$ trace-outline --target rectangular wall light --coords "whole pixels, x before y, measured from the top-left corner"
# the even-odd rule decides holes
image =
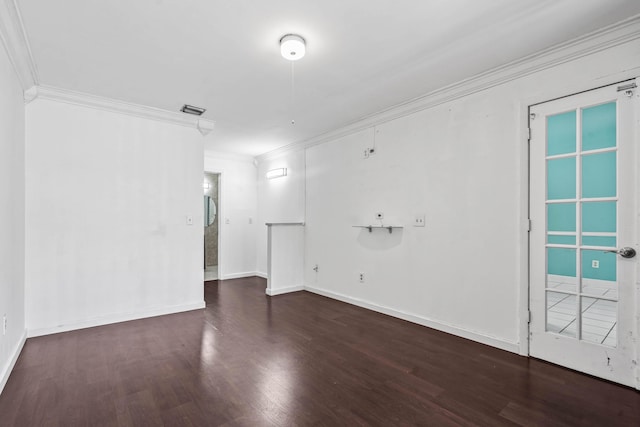
[[[287,174],[287,169],[285,168],[277,168],[279,169],[275,169],[269,170],[266,174],[266,178],[268,179],[272,179],[286,176]]]

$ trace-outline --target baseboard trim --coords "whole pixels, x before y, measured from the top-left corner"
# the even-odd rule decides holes
[[[244,272],[227,274],[223,274],[220,280],[225,280],[243,278],[258,276],[258,273],[254,271],[249,271],[251,272]]]
[[[13,355],[4,368],[0,377],[0,394],[1,394],[10,376],[27,339],[27,330],[25,329],[22,335],[15,348]]]
[[[268,279],[268,275],[267,273],[259,272],[255,272],[255,275],[262,278],[267,279]]]
[[[50,327],[30,329],[27,330],[27,337],[31,338],[40,336],[53,334],[75,330],[82,329],[140,319],[189,311],[206,308],[205,301],[200,301],[192,303],[152,309],[131,313],[122,313],[104,316],[84,321]]]
[[[354,305],[401,319],[467,339],[504,350],[518,354],[520,349],[518,343],[508,341],[437,321],[421,316],[408,313],[379,305],[333,292],[308,286],[304,286],[305,290],[313,293]]]
[[[301,291],[305,290],[305,286],[291,286],[293,287],[289,287],[272,290],[267,288],[265,291],[266,294],[270,296],[282,295],[283,294]]]

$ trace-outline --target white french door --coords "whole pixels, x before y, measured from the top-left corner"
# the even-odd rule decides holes
[[[636,365],[638,346],[638,326],[636,302],[636,275],[639,256],[634,256],[638,246],[637,232],[638,212],[638,113],[639,96],[633,80],[532,106],[530,110],[530,212],[531,222],[530,245],[530,355],[602,378],[638,388]]]

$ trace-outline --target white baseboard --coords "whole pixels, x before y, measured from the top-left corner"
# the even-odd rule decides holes
[[[289,287],[272,290],[271,289],[267,289],[266,288],[265,293],[270,296],[274,296],[293,292],[301,291],[305,290],[305,286],[291,286],[293,287]]]
[[[255,271],[250,271],[252,272],[245,272],[226,274],[222,275],[221,279],[219,280],[225,280],[241,278],[245,278],[257,276],[261,276],[259,275],[261,274]]]
[[[262,278],[267,279],[268,279],[268,275],[267,273],[259,272],[255,272],[255,275]]]
[[[27,330],[25,329],[14,350],[13,354],[8,362],[1,372],[0,375],[0,394],[1,394],[17,361],[19,356],[26,341],[27,335]]]
[[[103,316],[84,321],[43,328],[28,329],[27,334],[28,338],[58,333],[87,328],[140,319],[164,315],[177,313],[205,308],[205,301],[200,301],[192,303],[152,309],[131,313],[122,313]]]
[[[341,301],[378,312],[424,326],[451,334],[494,347],[515,353],[519,353],[519,344],[465,329],[430,319],[425,317],[404,312],[340,294],[308,286],[304,286],[305,290],[313,293]]]

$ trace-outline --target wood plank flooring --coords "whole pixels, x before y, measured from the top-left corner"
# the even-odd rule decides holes
[[[640,392],[539,361],[519,356],[410,323],[305,292],[268,298],[264,293],[265,281],[257,277],[205,284],[206,309],[29,339],[0,398],[0,426],[360,426],[422,425],[427,426],[640,426]]]

